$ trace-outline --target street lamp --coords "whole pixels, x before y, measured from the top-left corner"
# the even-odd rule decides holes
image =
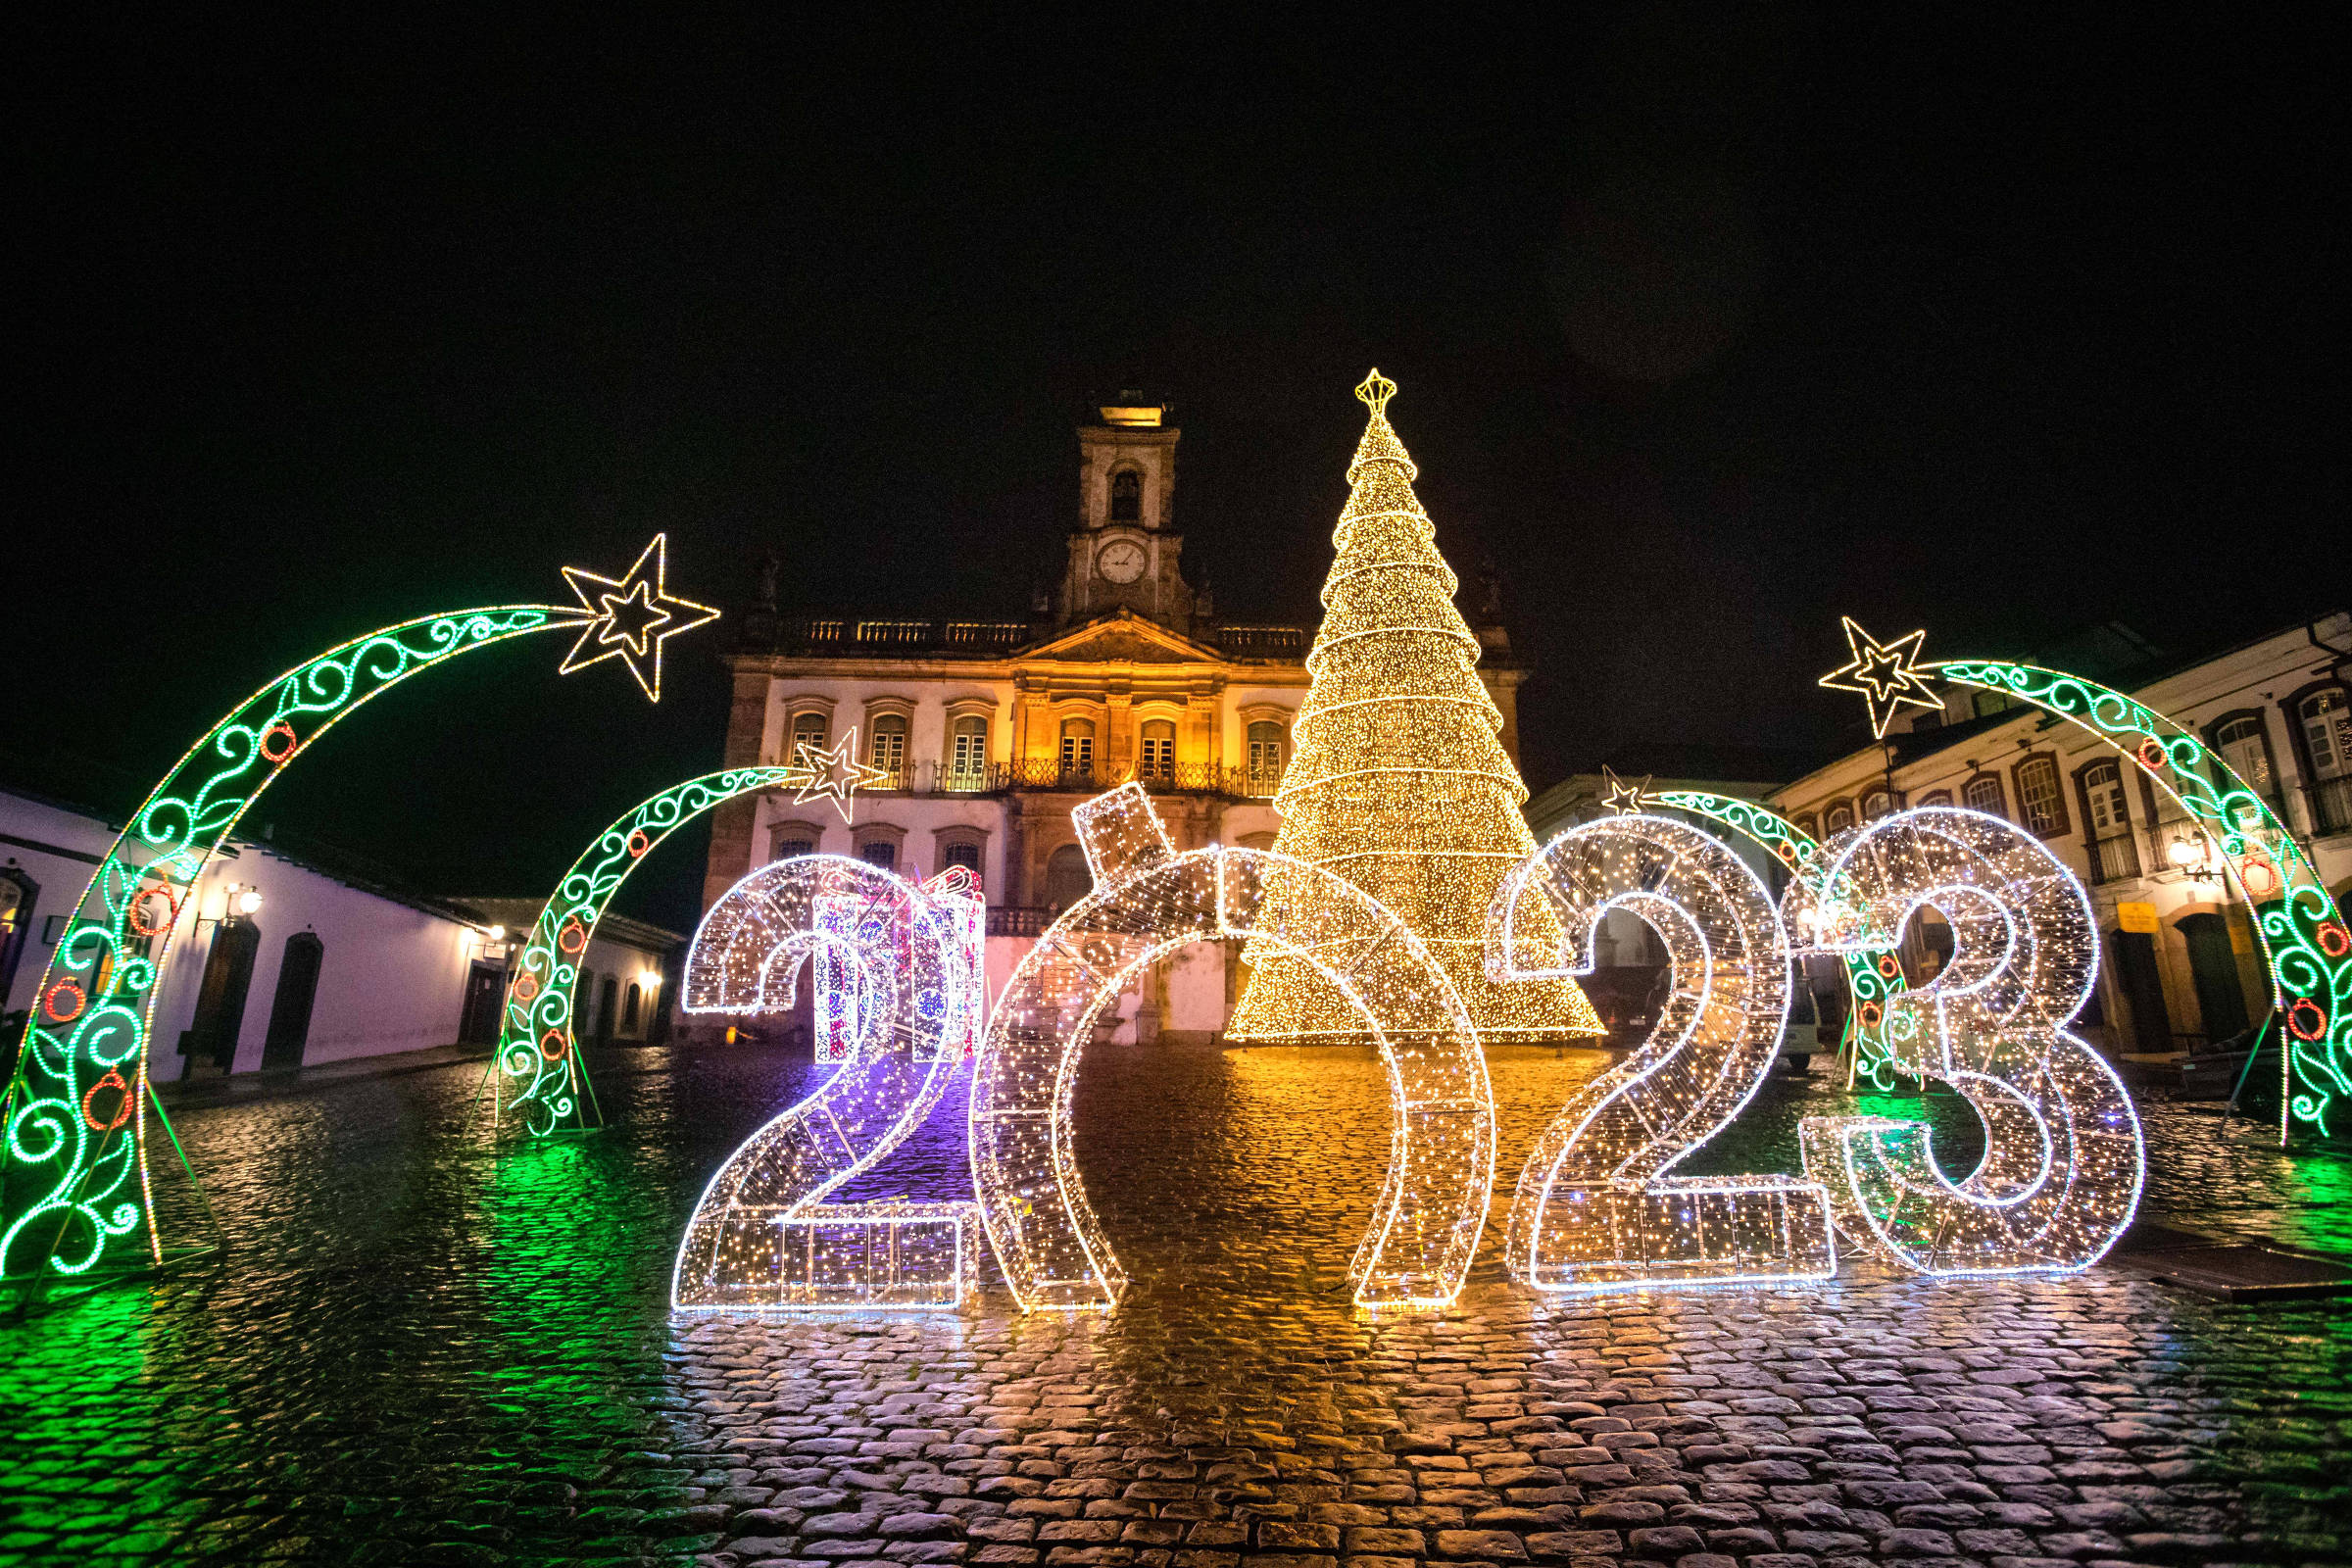
[[[2202,833],[2192,834],[2184,831],[2176,834],[2168,848],[2168,857],[2174,867],[2191,878],[2203,881],[2220,881],[2222,876],[2221,868],[2213,863],[2210,840]]]

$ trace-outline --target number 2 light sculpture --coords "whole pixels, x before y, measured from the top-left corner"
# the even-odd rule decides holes
[[[1506,1234],[1505,1261],[1513,1276],[1543,1291],[1584,1291],[1666,1284],[1820,1279],[1835,1274],[1837,1259],[1827,1195],[1819,1183],[1773,1175],[1674,1178],[1672,1168],[1733,1120],[1764,1081],[1778,1049],[1788,1002],[1789,954],[1771,898],[1752,870],[1725,845],[1685,821],[1631,813],[1588,823],[1553,840],[1507,877],[1490,910],[1486,963],[1495,980],[1590,973],[1593,934],[1611,909],[1634,913],[1659,932],[1671,958],[1671,990],[1650,1035],[1631,1056],[1583,1088],[1539,1137],[1518,1178]],[[1562,952],[1530,952],[1518,922],[1536,898],[1549,906],[1564,932]]]
[[[1396,1119],[1386,1183],[1349,1269],[1359,1304],[1446,1303],[1458,1295],[1481,1234],[1494,1172],[1494,1109],[1475,1028],[1446,974],[1395,912],[1332,873],[1287,856],[1219,846],[1176,854],[1141,786],[1132,783],[1084,803],[1072,812],[1097,885],[1045,932],[1004,989],[975,1067],[969,1118],[976,1194],[998,1259],[1023,1310],[1102,1308],[1115,1304],[1127,1283],[1076,1169],[1071,1108],[1082,1054],[1099,1014],[1153,960],[1191,942],[1242,937],[1305,959],[1359,1012],[1386,1067]]]
[[[970,1201],[830,1204],[822,1200],[895,1150],[938,1104],[984,1001],[984,983],[967,941],[977,894],[967,878],[939,878],[921,888],[857,859],[821,855],[793,858],[756,869],[715,902],[696,934],[686,968],[683,1004],[690,1013],[773,1013],[792,1006],[795,975],[804,960],[827,953],[844,976],[819,1004],[838,1004],[849,1053],[818,1090],[760,1128],[735,1152],[709,1184],[682,1238],[673,1272],[672,1304],[684,1309],[872,1309],[955,1306],[976,1275],[977,1217]]]
[[[1984,1124],[1985,1152],[1974,1172],[1954,1183],[1937,1167],[1927,1124],[1873,1117],[1805,1118],[1799,1132],[1807,1173],[1827,1186],[1841,1226],[1874,1239],[1901,1263],[1933,1276],[2086,1268],[2114,1246],[2135,1210],[2144,1175],[2144,1144],[2131,1098],[2103,1057],[2065,1028],[2087,997],[2099,957],[2089,901],[2079,883],[2039,841],[1999,817],[1954,808],[1918,808],[1876,821],[1838,849],[1824,878],[1791,884],[1786,903],[1791,930],[1817,933],[1827,950],[1891,949],[1913,911],[1933,906],[1950,925],[1956,942],[1951,959],[1932,983],[1889,999],[1886,1034],[1899,1070],[1941,1079],[1967,1100]]]
[[[623,580],[564,568],[579,605],[509,605],[466,610],[401,622],[338,646],[279,675],[222,717],[173,765],[109,851],[74,907],[37,990],[7,1106],[4,1152],[0,1150],[0,1274],[31,1291],[52,1275],[95,1277],[169,1260],[152,1217],[143,1106],[157,980],[207,866],[262,791],[334,724],[391,686],[472,650],[544,629],[577,630],[565,671],[617,656],[656,699],[663,640],[716,616],[717,612],[667,595],[663,581],[664,540],[657,535]]]

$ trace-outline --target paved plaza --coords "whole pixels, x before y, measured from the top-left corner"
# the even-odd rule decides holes
[[[2128,1257],[2072,1279],[1932,1284],[1860,1263],[1830,1285],[1544,1301],[1500,1278],[1493,1225],[1470,1289],[1454,1309],[1372,1316],[1349,1305],[1344,1269],[1384,1169],[1389,1112],[1375,1062],[1353,1054],[1101,1048],[1079,1093],[1080,1163],[1136,1288],[1115,1314],[1020,1316],[999,1288],[962,1315],[672,1319],[665,1306],[671,1250],[702,1184],[739,1139],[805,1089],[811,1068],[769,1050],[619,1053],[603,1062],[607,1132],[496,1154],[466,1132],[476,1068],[448,1067],[184,1111],[177,1121],[234,1247],[225,1264],[0,1329],[1,1559],[11,1562],[951,1563],[1123,1568],[1386,1568],[1411,1561],[1825,1568],[1843,1561],[2287,1563],[2352,1560],[2352,1304],[2228,1305],[2155,1284]],[[2149,1104],[2150,1213],[2204,1232],[2352,1252],[2352,1158],[2277,1152],[2258,1130],[2183,1106]],[[1493,1059],[1507,1179],[1539,1126],[1602,1056],[1529,1051]],[[1852,1104],[1820,1081],[1770,1087],[1704,1168],[1792,1168],[1794,1118]],[[960,1173],[956,1104],[848,1197],[951,1196]],[[184,1198],[164,1198],[175,1237],[197,1224]]]

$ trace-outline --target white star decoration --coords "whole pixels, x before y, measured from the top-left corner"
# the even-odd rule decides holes
[[[1642,812],[1646,808],[1650,776],[1645,776],[1639,785],[1629,785],[1605,763],[1603,768],[1604,794],[1602,805],[1613,813],[1622,815]]]
[[[591,618],[560,668],[565,674],[612,658],[620,658],[651,701],[660,700],[662,646],[665,639],[716,619],[718,610],[665,594],[665,534],[657,534],[622,579],[614,580],[577,567],[564,566],[564,575]]]
[[[853,793],[858,789],[886,785],[891,777],[888,771],[857,760],[858,730],[854,725],[832,749],[820,750],[804,741],[799,746],[795,761],[789,767],[785,783],[797,787],[796,804],[818,799],[832,799],[846,823],[853,821]]]
[[[1904,704],[1941,710],[1942,703],[1925,679],[1916,662],[1925,634],[1923,629],[1882,645],[1849,617],[1840,617],[1853,659],[1851,662],[1819,679],[1820,687],[1861,693],[1866,699],[1875,737],[1883,739],[1897,710]]]

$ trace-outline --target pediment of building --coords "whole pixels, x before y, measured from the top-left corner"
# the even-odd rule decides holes
[[[1219,653],[1123,609],[1074,628],[1024,653],[1022,659],[1070,662],[1190,663],[1218,662]]]

